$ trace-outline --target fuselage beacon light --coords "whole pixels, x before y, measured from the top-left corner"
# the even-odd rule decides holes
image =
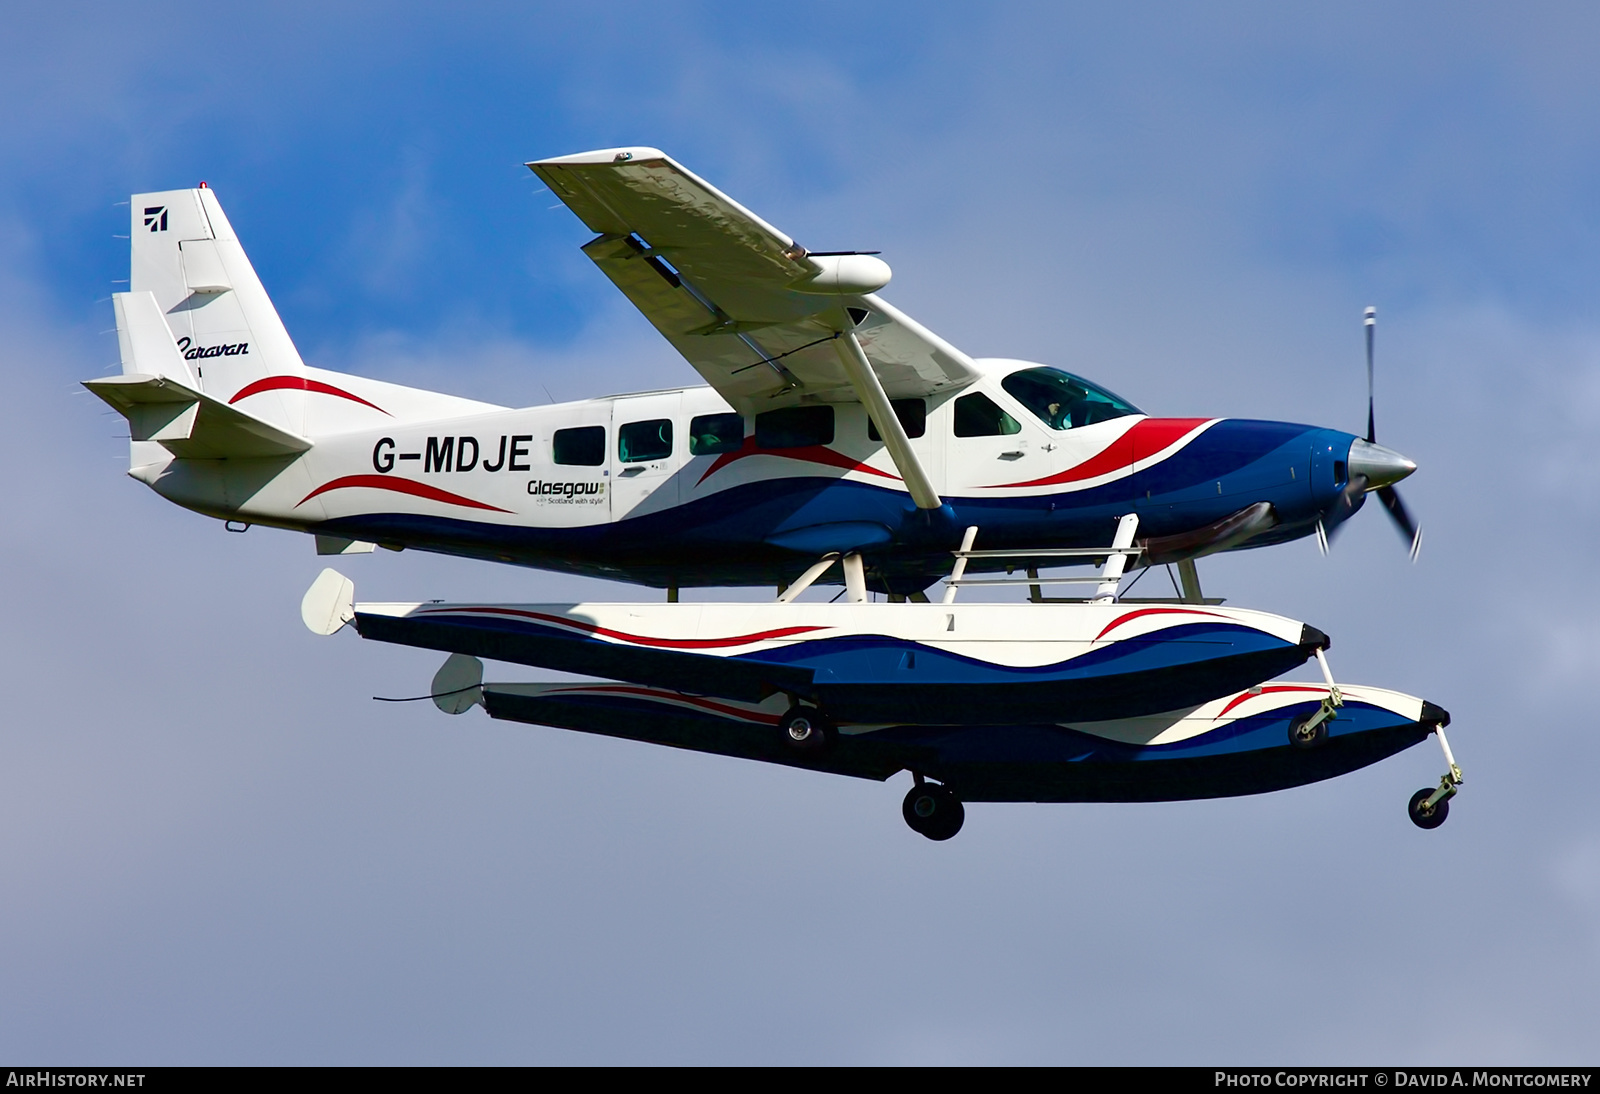
[[[1035,550],[1105,544],[1122,515],[1137,514],[1142,566],[1332,533],[1374,490],[1386,497],[1415,464],[1344,430],[1249,419],[1150,416],[1111,391],[1056,365],[970,357],[881,298],[891,267],[873,254],[811,252],[653,148],[627,148],[565,156],[528,165],[593,233],[583,250],[709,385],[514,409],[305,366],[210,188],[134,195],[130,289],[113,297],[124,374],[86,384],[130,421],[132,475],[175,503],[223,520],[313,533],[322,554],[406,547],[665,587],[788,584],[825,554],[859,554],[868,588],[896,595],[916,594],[945,573],[964,527],[981,526],[986,546],[1011,552],[1007,565],[1053,565]],[[974,556],[974,572],[995,565]]]

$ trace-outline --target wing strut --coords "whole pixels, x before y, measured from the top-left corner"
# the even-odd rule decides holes
[[[849,330],[836,335],[835,342],[841,363],[859,400],[868,410],[915,504],[923,510],[939,510],[944,504],[910,446],[910,442],[855,334]]]

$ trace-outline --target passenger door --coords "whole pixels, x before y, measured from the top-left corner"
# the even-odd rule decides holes
[[[613,404],[613,438],[610,449],[611,513],[613,521],[664,511],[679,504],[677,471],[684,461],[688,441],[678,420],[683,394],[679,392],[617,398]]]
[[[573,405],[540,409],[536,434],[502,437],[494,456],[512,473],[532,470],[527,486],[538,525],[549,527],[582,527],[610,521],[610,472],[609,468],[610,408],[601,400]]]

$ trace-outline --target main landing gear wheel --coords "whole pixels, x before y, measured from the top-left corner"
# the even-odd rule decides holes
[[[1437,793],[1435,788],[1422,788],[1411,797],[1408,807],[1408,814],[1412,822],[1420,828],[1427,830],[1435,829],[1444,823],[1447,818],[1449,810],[1448,798],[1444,798],[1430,806],[1426,802]]]
[[[786,746],[797,752],[819,753],[827,749],[832,742],[834,729],[818,708],[795,703],[785,714],[779,724],[780,737]]]
[[[910,828],[927,838],[937,841],[948,840],[958,833],[964,822],[964,807],[958,798],[946,787],[919,782],[908,792],[903,803],[903,817]]]
[[[1298,716],[1290,722],[1288,729],[1288,741],[1294,747],[1300,749],[1309,749],[1317,747],[1327,740],[1327,719],[1317,717],[1319,711]]]

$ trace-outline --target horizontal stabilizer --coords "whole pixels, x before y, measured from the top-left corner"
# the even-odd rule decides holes
[[[195,390],[166,375],[133,373],[83,382],[86,387],[128,419],[133,441],[157,441],[176,457],[198,459],[252,458],[292,455],[310,450],[311,442]]]

